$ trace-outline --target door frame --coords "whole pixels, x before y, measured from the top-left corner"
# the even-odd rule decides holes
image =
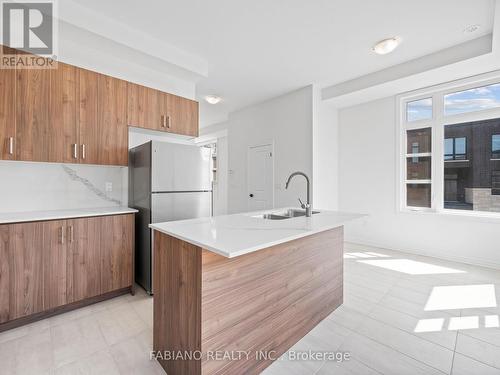
[[[275,181],[275,143],[273,139],[267,142],[263,142],[255,144],[248,145],[247,150],[246,173],[246,192],[247,206],[247,210],[250,210],[250,201],[249,197],[250,191],[249,185],[250,179],[250,165],[249,167],[251,149],[258,147],[269,146],[271,147],[272,157],[271,156],[272,174],[271,199],[272,209],[276,208],[275,207],[275,185],[274,187]]]

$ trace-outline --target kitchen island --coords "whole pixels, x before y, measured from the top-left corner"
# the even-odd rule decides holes
[[[281,209],[270,212],[256,212],[154,224],[150,226],[154,231],[154,356],[169,375],[188,374],[258,374],[292,346],[343,302],[343,225],[364,215],[321,210],[313,212],[312,217],[305,217],[299,209]]]

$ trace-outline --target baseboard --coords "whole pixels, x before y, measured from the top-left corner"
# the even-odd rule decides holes
[[[484,267],[498,271],[500,270],[500,266],[497,262],[492,262],[488,260],[475,258],[473,259],[467,257],[455,256],[451,256],[440,254],[433,252],[422,250],[417,250],[406,248],[396,248],[386,244],[379,243],[372,241],[364,239],[358,238],[350,238],[345,240],[346,243],[351,243],[355,245],[361,245],[388,249],[389,250],[397,251],[414,255],[419,255],[434,258],[476,266]]]
[[[89,298],[51,309],[19,318],[0,324],[0,332],[12,329],[44,319],[67,312],[90,305],[122,295],[129,293],[134,294],[134,288],[131,286]]]

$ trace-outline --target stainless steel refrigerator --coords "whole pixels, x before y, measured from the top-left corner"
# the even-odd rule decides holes
[[[152,141],[131,149],[129,153],[129,205],[139,211],[136,215],[136,235],[135,278],[137,283],[143,287],[148,293],[152,294],[153,248],[152,232],[148,226],[152,223],[211,216],[212,212],[211,152],[210,148],[163,142]]]

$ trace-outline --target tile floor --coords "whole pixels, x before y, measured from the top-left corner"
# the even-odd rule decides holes
[[[325,361],[292,361],[285,355],[265,371],[265,375],[284,374],[398,374],[500,374],[500,306],[500,271],[493,270],[376,248],[347,244],[345,254],[344,304],[295,345],[291,351],[350,352],[351,359],[345,362]],[[0,334],[0,374],[107,374],[163,374],[162,370],[156,362],[149,360],[152,338],[152,299],[140,291],[134,296],[127,295],[54,317]]]

